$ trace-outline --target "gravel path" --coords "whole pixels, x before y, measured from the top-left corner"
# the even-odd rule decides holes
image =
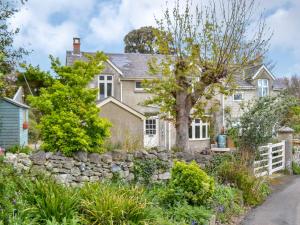
[[[291,176],[284,179],[281,184],[274,187],[274,191],[268,199],[260,206],[250,211],[250,213],[246,216],[241,225],[300,225],[300,176]]]

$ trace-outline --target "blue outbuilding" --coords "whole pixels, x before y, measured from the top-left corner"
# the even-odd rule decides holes
[[[4,97],[0,99],[0,147],[8,148],[15,145],[24,146],[28,145],[28,121],[29,107],[23,103],[19,102],[16,98],[13,99]]]

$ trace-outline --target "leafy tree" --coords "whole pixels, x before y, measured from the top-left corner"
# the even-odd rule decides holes
[[[94,57],[86,55],[88,62],[80,61],[76,61],[73,66],[62,66],[58,60],[51,57],[51,65],[57,77],[49,87],[40,89],[40,96],[29,96],[28,99],[32,106],[41,113],[41,119],[40,123],[41,131],[41,136],[43,143],[42,147],[46,150],[51,151],[61,151],[66,155],[70,155],[76,151],[99,152],[103,151],[103,145],[105,138],[109,136],[109,131],[110,123],[104,119],[99,117],[99,110],[95,104],[96,94],[96,90],[87,89],[87,85],[95,75],[100,73],[103,68],[103,62],[106,58],[104,54],[98,52]]]
[[[16,9],[16,5],[8,1],[0,1],[0,51],[3,55],[5,59],[0,62],[0,71],[1,71],[5,74],[11,73],[15,68],[15,67],[22,58],[24,55],[28,53],[25,49],[21,47],[17,49],[14,48],[13,45],[15,35],[19,33],[19,29],[11,30],[9,27],[8,21],[18,10]]]
[[[9,96],[13,94],[16,90],[15,83],[15,76],[14,72],[16,68],[15,68],[18,64],[24,55],[27,55],[28,53],[25,49],[21,47],[16,49],[13,45],[15,35],[19,33],[19,29],[10,29],[9,27],[8,20],[13,17],[14,14],[18,11],[15,4],[9,1],[0,1],[0,51],[1,55],[0,64],[0,69],[1,73],[0,78],[0,96],[5,96],[3,95]]]
[[[154,47],[154,43],[156,39],[155,32],[156,28],[154,28],[150,26],[146,26],[131,31],[124,37],[125,49],[124,48],[125,53],[150,53],[148,54],[158,53],[156,49]]]
[[[276,132],[279,127],[286,125],[286,120],[285,122],[286,114],[290,108],[295,106],[297,103],[294,98],[290,96],[285,93],[283,93],[278,96],[270,96],[257,99],[253,102],[251,101],[241,105],[243,113],[239,120],[238,125],[233,128],[240,132],[235,132],[238,144],[241,150],[246,150],[250,152],[255,152],[258,148],[260,146],[269,142]]]
[[[287,91],[290,95],[294,96],[300,100],[300,76],[296,75],[294,75],[290,78],[286,78],[282,81],[286,86]]]
[[[158,51],[165,57],[154,58],[149,62],[149,70],[151,74],[162,74],[151,80],[145,81],[146,90],[154,96],[144,103],[160,106],[162,116],[170,120],[174,121],[176,130],[176,143],[177,147],[183,150],[188,150],[188,128],[193,118],[204,118],[206,105],[218,93],[229,94],[232,86],[234,86],[234,75],[243,67],[254,63],[257,59],[258,54],[262,55],[266,51],[269,37],[265,38],[267,34],[264,21],[260,18],[257,25],[258,29],[251,32],[252,39],[247,38],[249,27],[253,18],[253,10],[257,11],[255,7],[254,0],[250,1],[246,0],[223,0],[216,2],[212,0],[210,5],[204,7],[198,5],[194,6],[189,0],[186,1],[185,8],[181,11],[180,1],[177,0],[175,7],[172,10],[166,9],[161,20],[157,20],[158,29],[162,32],[156,32],[156,43]]]
[[[286,115],[285,120],[286,118],[286,125],[290,127],[294,130],[296,134],[300,134],[300,102],[298,98],[298,102],[296,106],[291,107]]]
[[[19,72],[17,76],[17,82],[18,86],[23,86],[24,90],[25,90],[25,94],[39,95],[40,93],[40,89],[44,87],[44,88],[49,86],[53,83],[55,78],[51,75],[49,71],[45,72],[40,69],[39,66],[35,66],[22,64],[22,68],[26,70],[23,72]]]

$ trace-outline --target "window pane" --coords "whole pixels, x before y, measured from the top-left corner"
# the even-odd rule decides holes
[[[262,80],[258,80],[258,87],[261,87],[262,85]]]
[[[112,80],[112,76],[107,76],[107,80]]]
[[[104,92],[105,94],[104,83],[100,83],[99,86],[100,91],[99,89],[100,95],[100,99],[106,98],[105,97],[105,96]]]
[[[263,90],[264,89],[260,88],[258,90],[258,95],[259,97],[263,97]]]
[[[156,133],[156,120],[154,119],[147,119],[145,122],[146,126],[145,127],[145,133],[148,135],[155,135]]]
[[[202,128],[202,138],[207,138],[206,131],[207,133],[207,129],[206,125],[203,125]]]
[[[210,134],[210,126],[208,124],[207,129],[207,138],[211,137],[210,136],[209,132]]]
[[[190,126],[189,129],[189,138],[192,139],[192,126]]]
[[[142,89],[142,83],[143,82],[137,81],[135,83],[135,88],[138,89]]]
[[[195,139],[199,139],[200,137],[200,126],[195,126]]]
[[[99,75],[99,80],[104,80],[105,77],[101,75],[100,77]]]
[[[267,88],[263,88],[263,96],[267,96]]]
[[[110,96],[112,96],[112,83],[107,83],[107,97]]]
[[[195,123],[200,123],[201,120],[199,119],[195,119]]]
[[[234,95],[234,100],[242,100],[243,98],[243,97],[242,93],[237,93],[235,94]]]

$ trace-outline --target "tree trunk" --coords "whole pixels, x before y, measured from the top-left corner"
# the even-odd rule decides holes
[[[187,90],[181,90],[183,91],[178,91],[176,94],[176,141],[176,145],[180,150],[184,151],[188,151],[189,149],[189,145],[188,143],[189,139],[189,135],[188,131],[189,129],[190,121],[191,101],[190,97],[187,92]]]

